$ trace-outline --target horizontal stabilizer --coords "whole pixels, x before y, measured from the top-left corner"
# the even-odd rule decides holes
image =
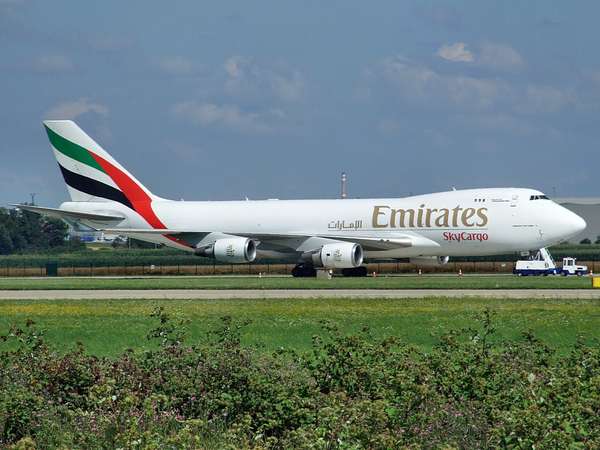
[[[124,235],[133,234],[159,235],[174,235],[186,233],[193,233],[190,231],[185,231],[169,229],[139,229],[117,228],[105,228],[100,231],[111,234],[120,234]]]
[[[103,222],[119,222],[124,220],[125,218],[121,216],[81,212],[61,209],[18,204],[13,204],[13,206],[23,210],[43,215],[49,217],[71,221],[76,221],[85,220]]]

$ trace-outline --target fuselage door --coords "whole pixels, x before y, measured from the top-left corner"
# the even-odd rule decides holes
[[[517,214],[519,207],[518,209],[518,204],[519,196],[516,194],[512,194],[511,197],[509,205],[511,209],[511,213],[513,218],[517,218],[518,214]]]

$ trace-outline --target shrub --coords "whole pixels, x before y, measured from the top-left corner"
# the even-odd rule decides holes
[[[79,345],[72,351],[62,355],[50,349],[42,332],[29,320],[23,328],[12,327],[2,339],[6,343],[0,355],[0,446],[18,448],[466,448],[596,448],[600,447],[600,351],[596,341],[592,346],[579,340],[567,356],[558,355],[528,331],[515,341],[501,339],[495,334],[493,312],[485,311],[470,329],[456,330],[440,337],[437,346],[427,353],[391,337],[375,339],[367,328],[354,335],[343,335],[332,323],[323,323],[323,332],[314,338],[310,354],[281,351],[266,355],[241,343],[245,324],[228,317],[198,345],[186,345],[185,320],[174,318],[160,307],[152,313],[157,325],[147,335],[158,344],[151,350],[138,353],[129,350],[116,359],[96,358]]]

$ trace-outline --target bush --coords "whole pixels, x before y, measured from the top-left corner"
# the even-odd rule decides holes
[[[29,320],[23,328],[13,327],[2,339],[4,348],[0,355],[0,446],[18,448],[436,448],[598,448],[600,444],[600,351],[596,341],[593,346],[578,340],[568,356],[557,355],[528,331],[517,341],[502,340],[495,335],[493,312],[487,311],[479,317],[472,329],[456,330],[441,337],[435,348],[425,353],[392,337],[376,340],[367,328],[352,336],[342,335],[333,323],[323,323],[323,334],[314,337],[312,352],[304,355],[282,350],[268,356],[240,342],[245,324],[228,317],[198,345],[186,345],[185,319],[173,318],[160,307],[152,313],[157,325],[146,336],[156,344],[152,350],[138,353],[129,351],[114,360],[89,356],[80,345],[66,354],[58,354],[47,345],[43,333]]]

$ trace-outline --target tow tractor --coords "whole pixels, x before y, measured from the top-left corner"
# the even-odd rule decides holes
[[[588,270],[587,266],[583,265],[579,265],[575,264],[577,259],[570,257],[564,257],[563,260],[562,270],[561,273],[565,276],[570,275],[574,275],[581,276],[587,274]]]
[[[565,275],[563,276],[574,275],[581,276],[588,273],[588,266],[576,265],[576,258],[568,257],[563,258],[562,267],[557,267],[549,251],[545,248],[541,248],[534,256],[526,260],[518,260],[513,271],[514,274],[521,276],[526,276],[530,275],[537,276],[541,275],[545,276],[550,275]]]

